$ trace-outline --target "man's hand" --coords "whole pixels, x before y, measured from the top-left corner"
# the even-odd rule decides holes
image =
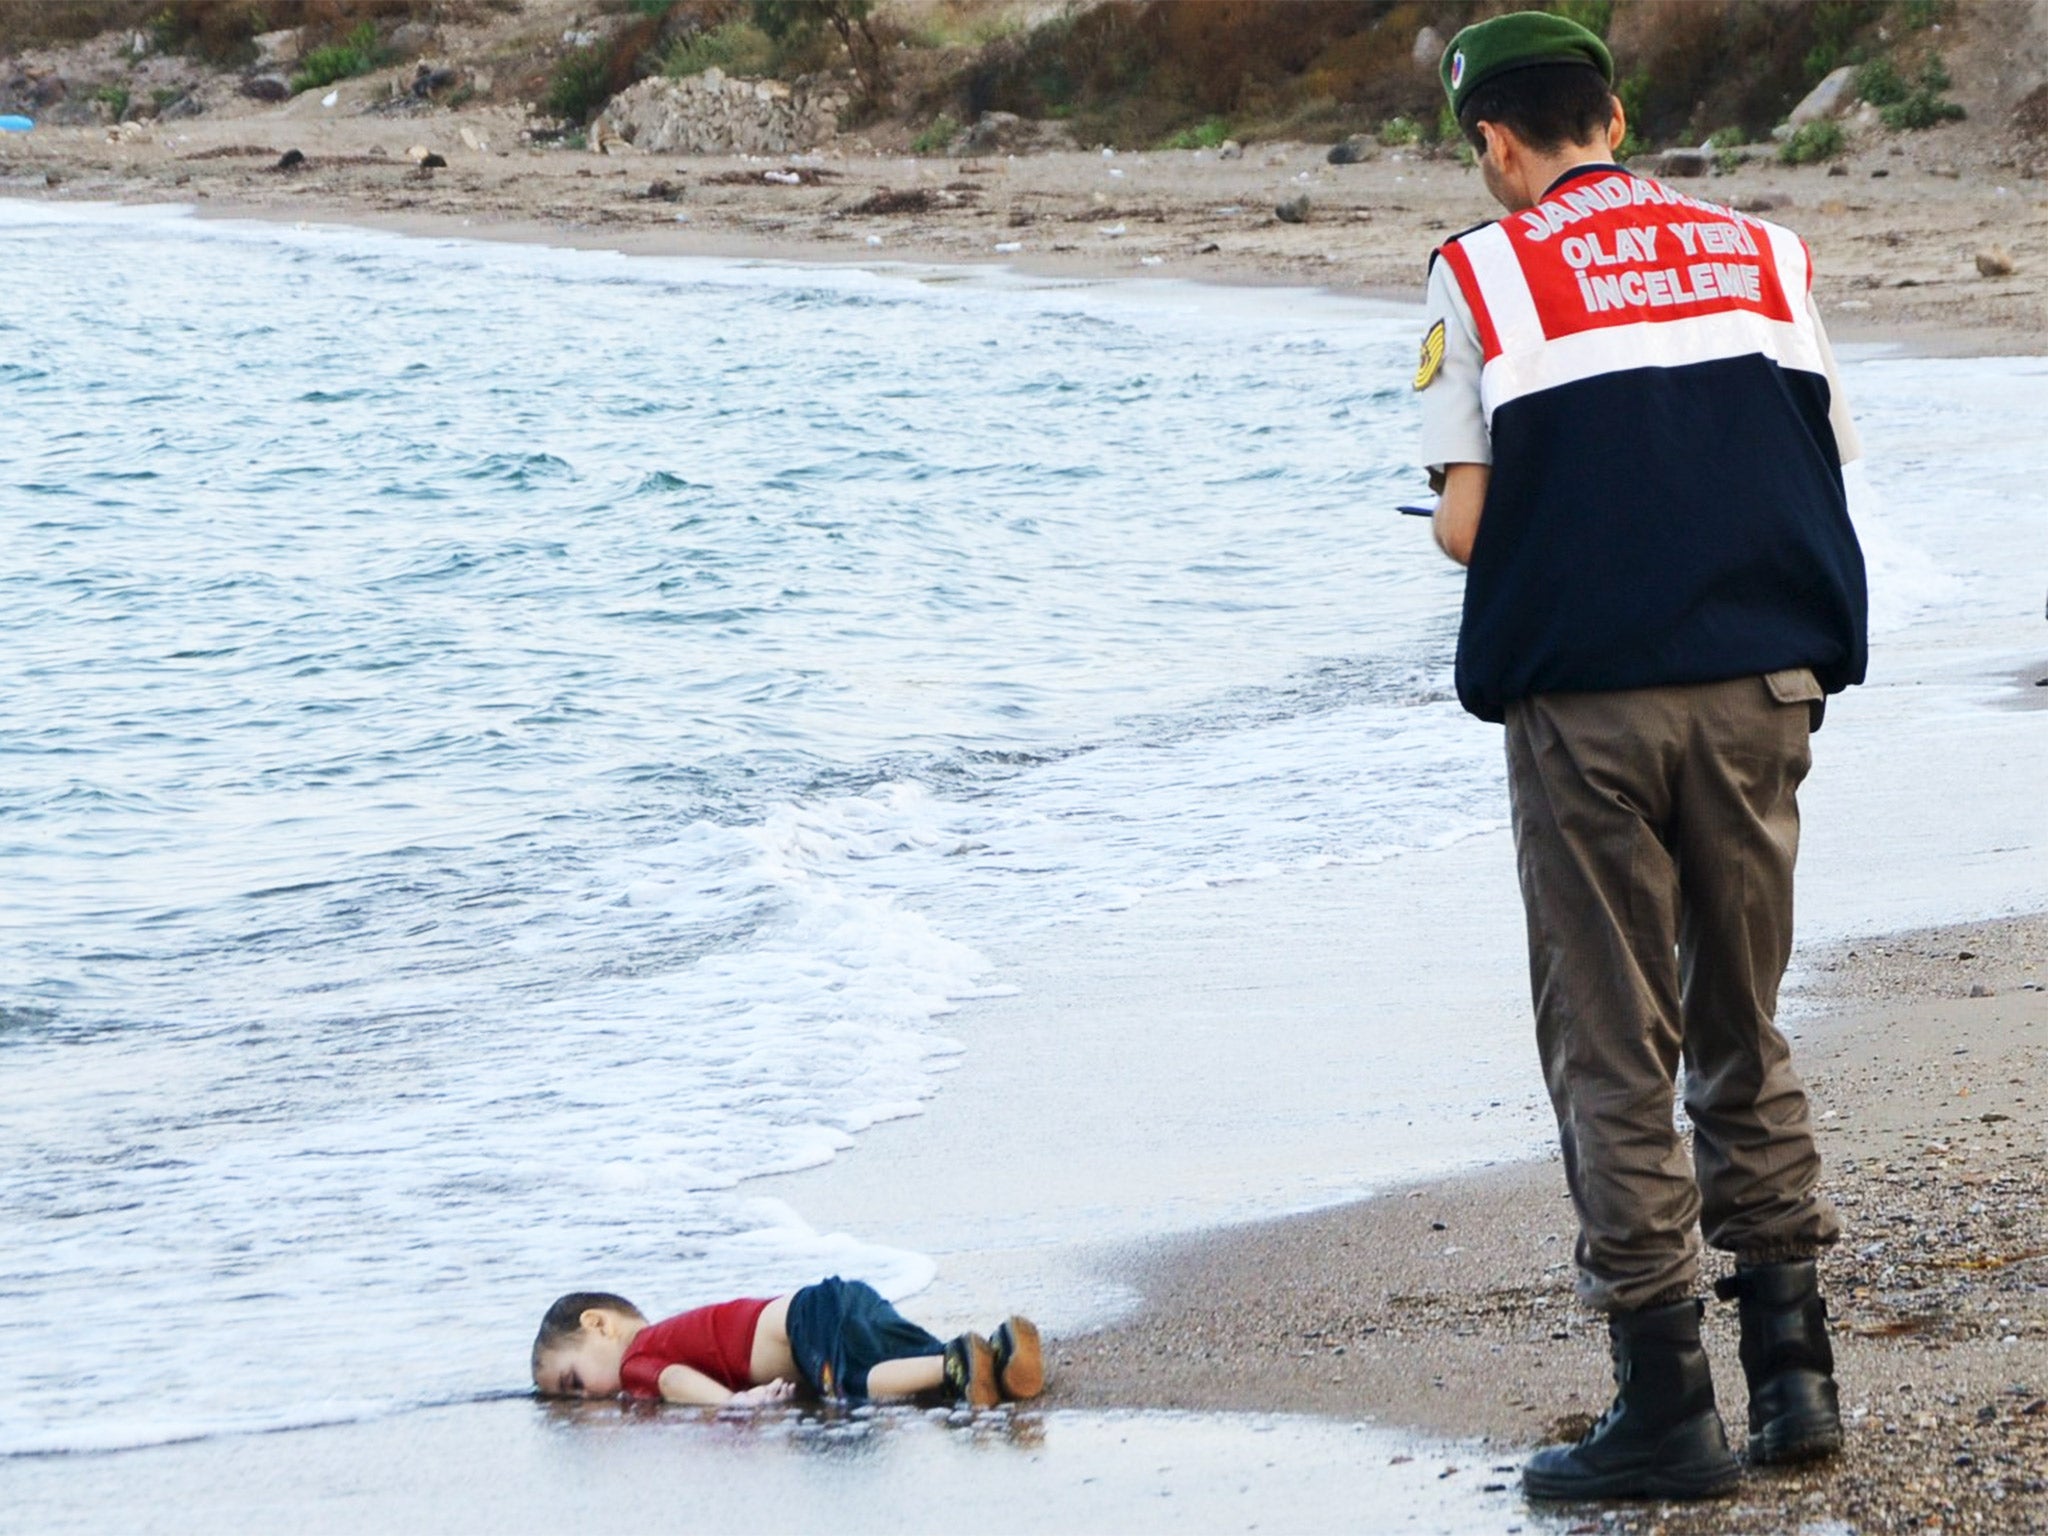
[[[734,1394],[728,1401],[727,1406],[738,1407],[752,1407],[769,1406],[788,1401],[794,1395],[795,1383],[784,1379],[778,1379]]]
[[[1449,557],[1461,565],[1468,565],[1479,528],[1491,471],[1489,464],[1455,463],[1445,466],[1445,481],[1433,522],[1433,533],[1437,543]]]

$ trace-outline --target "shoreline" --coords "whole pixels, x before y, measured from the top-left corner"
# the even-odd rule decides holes
[[[121,135],[71,127],[0,136],[0,195],[35,200],[192,205],[202,216],[335,223],[431,236],[540,243],[641,254],[827,264],[1001,265],[1027,276],[1066,281],[1177,279],[1229,288],[1287,286],[1418,307],[1429,249],[1451,234],[1497,215],[1475,174],[1451,159],[1378,148],[1362,163],[1330,166],[1319,143],[1258,143],[1228,162],[1205,150],[932,157],[824,152],[769,157],[645,154],[614,142],[607,153],[515,147],[522,119],[502,107],[394,119],[361,112],[369,97],[317,116],[311,102],[192,119]],[[1815,251],[1817,300],[1833,337],[1934,357],[2048,354],[2048,192],[2008,170],[1982,136],[1946,131],[1868,144],[1830,170],[1751,160],[1725,174],[1676,182],[1686,193],[1756,212],[1793,227]],[[2010,275],[1980,276],[1973,254],[1996,245],[2013,258]],[[1302,223],[1276,218],[1277,203],[1306,194],[1313,210]],[[414,147],[443,156],[446,168],[421,171],[407,157]],[[307,157],[295,171],[276,168],[287,149]],[[796,166],[800,185],[766,180]]]
[[[1436,1433],[1496,1436],[1499,1444],[1533,1444],[1521,1436],[1557,1431],[1557,1417],[1604,1407],[1606,1386],[1603,1337],[1586,1319],[1571,1317],[1558,1339],[1551,1317],[1573,1310],[1546,1250],[1568,1243],[1569,1219],[1559,1217],[1555,1171],[1542,1162],[1390,1187],[1391,1192],[1362,1205],[1328,1205],[1324,1191],[1304,1191],[1304,1202],[1321,1208],[1302,1215],[1236,1226],[1214,1219],[1230,1209],[1236,1186],[1222,1183],[1186,1210],[1197,1230],[1122,1246],[1079,1250],[1056,1221],[1002,1253],[977,1245],[990,1231],[986,1209],[968,1203],[981,1225],[958,1227],[969,1247],[908,1242],[955,1257],[970,1252],[963,1267],[976,1307],[1014,1272],[1013,1265],[1100,1269],[1126,1294],[1153,1298],[1134,1319],[1095,1335],[1069,1335],[1057,1356],[1069,1382],[1127,1394],[1132,1404],[1237,1414],[1273,1410],[1297,1413],[1318,1396],[1329,1405],[1317,1411],[1354,1416],[1364,1400],[1383,1418]],[[1839,1107],[1822,1143],[1833,1167],[1846,1146],[1858,1170],[1844,1193],[1855,1195],[1859,1210],[1896,1200],[1886,1216],[1903,1215],[1913,1234],[1951,1232],[1928,1246],[1934,1256],[1888,1275],[1882,1254],[1858,1259],[1840,1318],[1878,1331],[1857,1335],[1858,1367],[1892,1396],[1863,1395],[1864,1422],[1841,1466],[1763,1485],[1780,1503],[1757,1518],[1779,1518],[1789,1529],[1795,1505],[1798,1522],[1830,1512],[1858,1522],[1858,1530],[1913,1524],[1947,1506],[1955,1523],[1977,1512],[1983,1529],[2021,1529],[2042,1523],[2041,1489],[2008,1484],[2001,1454],[2040,1465],[2048,1408],[2035,1408],[2039,1393],[2048,1392],[2048,1363],[2041,1362],[2038,1281],[2016,1293],[2010,1308],[1988,1313],[1980,1305],[1982,1288],[2026,1280],[2040,1229],[2038,1201],[2026,1208],[2031,1226],[1993,1233],[1981,1224],[1966,1232],[1949,1208],[2024,1198],[2041,1145],[2029,1115],[1996,1096],[2014,1084],[1962,1082],[1947,1074],[1954,1042],[1969,1039],[1974,1065],[1993,1052],[2030,1052],[2031,1080],[2038,1080],[2039,1044],[2012,1032],[2042,1027],[2039,991],[2017,992],[2029,958],[2048,951],[2048,926],[2039,917],[2009,920],[2016,928],[2011,938],[1983,938],[1998,922],[1906,931],[1841,947],[1830,972],[1826,956],[1801,961],[1838,980],[1838,990],[1819,985],[1796,1000],[1817,1010],[1800,1016],[1800,1059],[1818,1098],[1825,1090],[1850,1106],[1846,1121]],[[886,1160],[929,1174],[934,1141],[943,1158],[947,1141],[931,1133],[941,1110],[989,1135],[989,1106],[959,1103],[965,1083],[948,1080],[925,1117],[863,1133],[856,1153],[837,1160],[846,1175],[837,1187],[866,1186],[876,1209],[901,1205],[905,1186]],[[1392,1014],[1414,1021],[1435,1016],[1433,1005],[1492,992],[1512,1001],[1488,1021],[1506,1023],[1513,1070],[1528,1078],[1518,951],[1497,945],[1500,922],[1481,924],[1486,954],[1445,994],[1431,994],[1411,978],[1389,1005]],[[1297,1024],[1304,1000],[1276,990],[1293,985],[1289,965],[1275,963],[1248,977],[1238,947],[1215,953],[1215,933],[1177,958],[1230,973],[1210,982],[1217,996],[1212,1029],[1241,1028],[1247,1012]],[[1313,1263],[1332,1243],[1394,1254],[1416,1281],[1368,1303],[1330,1288]],[[1061,1115],[1081,1134],[1075,1182],[1122,1180],[1117,1153],[1104,1154],[1100,1125],[1068,1107],[1032,1100],[1014,1106],[1021,1124],[996,1133],[1058,1136]],[[1330,913],[1305,910],[1299,922],[1282,927],[1275,917],[1298,902],[1308,876],[1274,881],[1245,924],[1257,947],[1284,948],[1294,944],[1311,962],[1328,960],[1315,946],[1315,919],[1331,929]],[[1477,837],[1458,869],[1483,867],[1492,889],[1484,904],[1492,920],[1507,911],[1512,867],[1500,859],[1497,838]],[[1739,1422],[1739,1374],[1732,1366],[1732,1336],[1725,1317],[1710,1325],[1725,1414]],[[1000,1084],[1006,1067],[1002,1029],[976,1022],[972,1055]],[[1380,877],[1357,869],[1333,873],[1316,891],[1373,882],[1373,890],[1401,887],[1404,877],[1391,869]],[[1459,1395],[1474,1383],[1496,1387],[1502,1358],[1520,1362],[1509,1383],[1519,1395],[1510,1402],[1503,1391],[1497,1401]],[[1943,989],[1954,977],[1948,966],[1988,961],[1965,975],[1992,990],[1989,999]],[[1096,1412],[1096,1399],[1059,1386],[1050,1404],[1055,1420],[1062,1411]],[[2001,1334],[1986,1341],[1985,1322],[2019,1318],[2027,1325],[2010,1357]],[[1322,1131],[1314,1126],[1282,1136],[1271,1161],[1283,1166],[1296,1147],[1310,1145]],[[1010,1022],[1027,1021],[1058,987],[1032,988],[1008,1013]],[[1292,1309],[1285,1316],[1261,1311],[1260,1296],[1284,1275]],[[1416,970],[1416,958],[1429,953],[1411,933],[1388,946],[1395,963]],[[1729,1506],[1717,1506],[1710,1523],[1688,1526],[1661,1512],[1656,1518],[1670,1532],[1725,1529]],[[1920,1094],[1892,1095],[1885,1067],[1924,1079]],[[1423,1340],[1432,1375],[1416,1378],[1406,1345]],[[1823,835],[1843,839],[1852,823],[1833,814],[1815,817]],[[1131,275],[1187,280],[1188,273],[1105,271],[1092,280],[1127,280]],[[1398,1330],[1404,1350],[1380,1354],[1361,1347],[1366,1339],[1392,1339]],[[464,225],[412,232],[509,239]],[[1208,1364],[1183,1349],[1185,1334],[1210,1341]],[[791,1176],[797,1189],[832,1190],[831,1177]],[[857,1230],[874,1231],[877,1223],[845,1214],[845,1203],[830,1212]],[[1938,946],[1972,953],[1973,962],[1932,959]],[[1422,1232],[1404,1207],[1429,1207],[1432,1223]],[[1850,965],[1849,950],[1887,957],[1884,963]],[[2025,1008],[2017,1023],[1995,1024],[2006,1004]],[[1157,1199],[1174,1198],[1169,1169],[1157,1180]],[[1051,1076],[1052,1098],[1071,1095],[1073,1082]],[[1194,1114],[1168,1134],[1201,1134]],[[1969,1267],[1975,1256],[2012,1260],[1994,1268]],[[737,259],[815,259],[805,255],[726,255]],[[1225,1293],[1230,1311],[1203,1299],[1205,1292]],[[1220,1041],[1210,1061],[1227,1062],[1229,1041]],[[266,211],[231,215],[271,220],[290,216]],[[1855,1051],[1883,1047],[1872,1061],[1855,1061]],[[2042,702],[2041,693],[2014,695],[2020,705]],[[897,1153],[880,1150],[883,1137],[897,1137]],[[952,1275],[949,1306],[964,1295]],[[601,249],[624,250],[612,239],[592,240]],[[1921,1497],[1917,1515],[1897,1502]],[[1251,1106],[1271,1116],[1278,1101]],[[1983,1249],[1987,1233],[2006,1248]],[[532,237],[556,243],[544,226]],[[1913,1365],[1919,1374],[1884,1375]],[[1071,1059],[1052,1063],[1075,1075]],[[834,266],[862,264],[825,257]],[[2011,1392],[2029,1385],[2036,1397]]]
[[[456,212],[417,213],[346,207],[304,214],[266,203],[123,195],[55,199],[0,182],[0,199],[141,209],[182,208],[198,219],[360,230],[424,239],[457,239],[665,259],[700,260],[914,275],[923,272],[991,273],[1072,285],[1141,285],[1171,283],[1218,290],[1298,291],[1420,313],[1423,284],[1401,285],[1382,275],[1379,280],[1351,280],[1326,270],[1286,270],[1254,261],[1189,270],[1137,265],[1100,256],[1054,253],[1000,255],[906,246],[888,252],[828,248],[821,242],[728,230],[609,230],[596,226],[521,218],[482,221]],[[1882,348],[1898,356],[1932,358],[2048,357],[2048,309],[2040,326],[1874,319],[1843,311],[1827,316],[1830,339],[1838,346]]]
[[[1051,1337],[1053,1381],[1038,1404],[976,1417],[903,1408],[847,1419],[794,1409],[749,1415],[482,1400],[299,1429],[216,1436],[125,1449],[9,1458],[27,1503],[60,1529],[236,1530],[261,1530],[288,1512],[306,1528],[467,1529],[480,1512],[630,1510],[653,1488],[689,1497],[708,1463],[745,1476],[748,1492],[711,1501],[733,1517],[762,1492],[826,1519],[820,1499],[858,1488],[861,1505],[833,1521],[849,1530],[904,1529],[931,1496],[1004,1490],[989,1528],[1240,1529],[1276,1518],[1341,1527],[1370,1496],[1392,1525],[1439,1532],[1578,1531],[1592,1506],[1527,1506],[1516,1491],[1517,1464],[1536,1443],[1578,1435],[1610,1397],[1604,1328],[1571,1299],[1569,1209],[1554,1156],[1399,1186],[1367,1200],[1086,1251],[1076,1261],[1142,1297],[1134,1313],[1106,1328]],[[1851,1230],[1823,1263],[1849,1435],[1844,1455],[1823,1465],[1749,1472],[1733,1497],[1698,1505],[1619,1503],[1601,1508],[1599,1529],[1648,1536],[1717,1536],[1731,1530],[2026,1532],[2048,1523],[2048,1219],[2037,1173],[2048,1143],[2039,1103],[2048,1059],[2048,912],[1860,938],[1809,956],[1795,1047],[1815,1100],[1829,1189]],[[1738,1446],[1744,1405],[1732,1305],[1710,1303],[1705,1328],[1722,1413]]]
[[[2048,913],[1860,939],[1815,956],[1794,1051],[1812,1092],[1829,1188],[1849,1232],[1823,1262],[1850,1441],[1842,1457],[1821,1467],[1751,1473],[1733,1502],[1696,1510],[1624,1505],[1614,1529],[1706,1534],[1733,1528],[1789,1529],[1832,1517],[1860,1532],[1918,1528],[1930,1520],[1988,1530],[2035,1530],[2048,1523],[2048,1211],[2036,1175],[2048,1143],[2039,1100],[2048,1045]],[[1611,1398],[1604,1326],[1572,1298],[1572,1217],[1554,1151],[1548,1159],[1425,1183],[1323,1211],[1125,1247],[1103,1258],[1108,1272],[1146,1298],[1133,1318],[1057,1343],[1052,1406],[1320,1412],[1481,1442],[1504,1458],[1581,1433]],[[1706,1332],[1722,1411],[1737,1445],[1746,1407],[1731,1304],[1709,1302]],[[1702,1295],[1731,1261],[1710,1251],[1703,1266]]]

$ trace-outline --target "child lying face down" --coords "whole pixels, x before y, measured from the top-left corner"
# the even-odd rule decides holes
[[[533,1347],[531,1365],[534,1386],[542,1395],[580,1397],[629,1396],[708,1406],[765,1404],[785,1400],[802,1384],[826,1400],[908,1396],[942,1388],[975,1409],[1036,1396],[1044,1386],[1044,1365],[1038,1329],[1022,1316],[1011,1316],[987,1338],[972,1331],[945,1342],[905,1318],[870,1286],[833,1277],[778,1298],[735,1300],[691,1310],[652,1325],[630,1301],[603,1291],[563,1295],[547,1311]]]

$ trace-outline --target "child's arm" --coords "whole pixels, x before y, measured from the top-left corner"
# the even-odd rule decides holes
[[[703,1406],[722,1406],[729,1405],[756,1406],[780,1402],[790,1397],[795,1389],[792,1382],[777,1380],[737,1393],[732,1392],[706,1374],[676,1362],[663,1368],[657,1383],[662,1400],[673,1403]]]
[[[682,1363],[671,1363],[661,1371],[657,1383],[661,1398],[667,1402],[705,1406],[721,1406],[731,1401],[737,1395],[706,1374]]]

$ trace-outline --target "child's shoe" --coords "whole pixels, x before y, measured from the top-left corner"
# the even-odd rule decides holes
[[[990,1337],[996,1375],[1003,1397],[1014,1400],[1034,1398],[1042,1392],[1046,1380],[1039,1329],[1021,1315],[1013,1315],[997,1327]]]
[[[976,1410],[995,1407],[1002,1400],[994,1353],[987,1339],[977,1333],[968,1332],[946,1343],[943,1360],[944,1382],[956,1398]]]

